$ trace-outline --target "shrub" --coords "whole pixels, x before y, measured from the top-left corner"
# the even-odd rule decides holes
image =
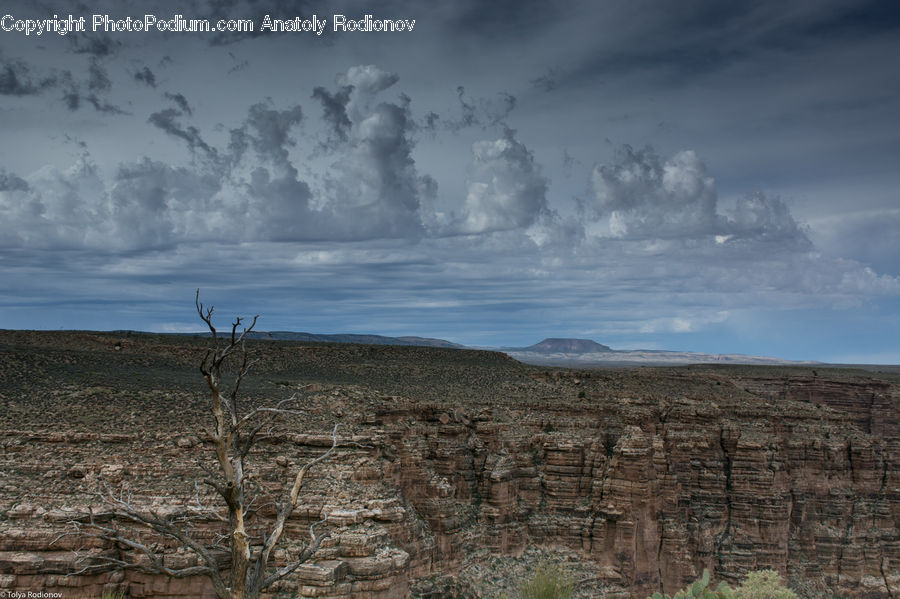
[[[695,598],[704,599],[737,599],[737,596],[725,582],[720,583],[716,589],[712,590],[709,586],[710,579],[708,570],[704,570],[702,577],[691,585],[679,591],[673,597],[657,592],[647,599],[691,599]]]
[[[647,599],[690,599],[694,598],[707,599],[798,599],[796,593],[783,585],[780,575],[772,569],[750,572],[747,578],[741,586],[733,590],[724,581],[713,591],[709,586],[709,572],[704,570],[702,578],[685,588],[677,592],[673,597],[657,592]]]
[[[769,569],[750,572],[747,578],[742,585],[735,590],[736,599],[798,599],[797,594],[792,590],[782,585],[782,580],[780,575],[776,571]]]
[[[521,599],[571,599],[574,588],[574,582],[568,572],[564,568],[543,561],[538,567],[533,576],[522,583],[519,590]]]

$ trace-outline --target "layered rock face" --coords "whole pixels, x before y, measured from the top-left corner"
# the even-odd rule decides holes
[[[659,588],[671,593],[709,569],[713,578],[736,582],[751,570],[770,567],[807,586],[852,597],[900,598],[900,387],[897,375],[818,369],[701,368],[574,371],[528,368],[497,354],[456,350],[261,343],[248,402],[303,392],[309,416],[291,420],[260,442],[252,456],[263,504],[289,486],[292,471],[328,446],[330,423],[340,421],[342,446],[336,457],[315,470],[290,525],[289,542],[275,558],[285,564],[308,538],[308,525],[326,516],[331,535],[315,558],[276,590],[304,598],[395,598],[417,593],[425,576],[456,575],[484,551],[515,556],[536,547],[577,553],[597,574],[581,588],[589,596],[642,597]],[[82,572],[92,552],[132,561],[129,551],[71,535],[90,508],[102,509],[97,490],[124,491],[133,503],[176,514],[195,502],[214,503],[213,495],[193,489],[202,472],[196,462],[211,451],[200,428],[207,420],[202,387],[192,374],[204,341],[137,337],[121,340],[101,335],[2,334],[3,414],[0,421],[0,589],[96,592],[121,589],[134,597],[212,597],[204,578],[177,580],[110,567]],[[193,555],[162,539],[150,539],[168,552],[173,564],[192,564]],[[214,544],[219,527],[211,520],[192,529],[193,536]],[[262,507],[257,524],[263,525],[271,512]]]

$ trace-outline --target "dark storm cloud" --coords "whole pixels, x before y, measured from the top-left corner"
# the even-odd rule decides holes
[[[453,128],[458,129],[472,126],[478,123],[478,119],[476,113],[476,109],[474,103],[470,102],[465,99],[465,88],[462,86],[458,86],[456,90],[461,112],[460,120],[450,126]]]
[[[143,83],[152,88],[156,88],[156,77],[154,73],[146,65],[140,69],[133,74],[134,80]]]
[[[350,99],[350,95],[353,91],[352,86],[344,86],[333,93],[329,92],[325,87],[316,87],[313,92],[313,98],[318,100],[322,104],[323,112],[323,117],[327,123],[331,126],[331,130],[339,141],[346,142],[351,125],[346,109]]]
[[[90,31],[83,33],[71,33],[65,36],[72,46],[72,50],[77,54],[87,54],[96,57],[108,57],[112,55],[121,47],[121,43],[113,39],[109,34],[102,32],[95,32]],[[85,10],[83,14],[91,14],[91,10]]]
[[[425,130],[433,134],[438,129],[440,122],[440,116],[436,113],[432,111],[427,113],[424,118],[423,124],[419,126]]]
[[[74,112],[80,108],[81,98],[77,90],[73,88],[69,88],[68,90],[64,91],[62,99],[67,109]]]
[[[111,82],[107,73],[98,59],[94,58],[91,61],[88,71],[89,76],[88,83],[88,89],[95,92],[107,92],[111,87]]]
[[[467,98],[464,86],[457,86],[456,93],[460,111],[460,118],[447,121],[446,126],[450,131],[457,131],[476,126],[484,129],[505,125],[506,120],[516,107],[517,97],[507,92],[499,92],[496,98]]]
[[[105,68],[97,57],[92,57],[87,68],[87,79],[83,84],[78,84],[70,71],[61,71],[52,76],[41,76],[34,73],[34,68],[20,60],[4,61],[0,64],[0,95],[23,96],[36,95],[53,88],[63,88],[62,101],[71,112],[77,110],[85,100],[99,112],[110,114],[127,114],[124,110],[106,100],[102,96],[110,91],[112,84]],[[82,85],[87,87],[88,93],[83,93],[80,89]]]
[[[174,102],[183,113],[189,116],[193,116],[193,111],[188,101],[184,95],[180,93],[173,93],[165,92],[164,97]]]
[[[95,94],[90,94],[84,98],[99,112],[108,114],[123,115],[129,114],[128,112],[117,106],[101,98]]]
[[[0,170],[0,191],[27,191],[29,187],[26,181],[17,175]]]
[[[296,105],[288,109],[279,111],[268,107],[263,104],[256,104],[250,107],[247,123],[254,133],[251,137],[254,148],[259,155],[265,159],[269,159],[279,166],[289,167],[288,148],[296,145],[291,136],[291,129],[299,124],[304,116],[300,105]]]
[[[227,73],[230,75],[236,73],[249,67],[249,61],[245,60],[237,63],[233,66],[228,69]]]
[[[70,71],[62,71],[54,81],[54,85],[62,89],[62,94],[61,98],[64,106],[70,111],[77,111],[85,102],[93,106],[96,111],[112,115],[128,115],[127,111],[118,106],[113,104],[105,97],[112,88],[112,84],[107,72],[98,58],[92,57],[88,66],[86,81],[78,81]],[[83,91],[86,86],[87,92]]]
[[[41,77],[34,74],[29,66],[21,61],[4,59],[0,54],[0,95],[23,96],[39,94],[57,83],[54,77]]]
[[[216,150],[203,140],[198,128],[194,126],[183,126],[178,120],[183,114],[179,109],[169,108],[153,113],[148,119],[149,122],[166,133],[174,137],[184,140],[192,151],[201,150],[207,157],[212,158],[218,157]]]

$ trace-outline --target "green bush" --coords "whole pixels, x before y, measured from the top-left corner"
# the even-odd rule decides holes
[[[780,575],[773,569],[750,572],[747,578],[741,586],[733,590],[724,581],[713,591],[709,586],[709,572],[704,570],[702,578],[691,585],[677,592],[673,597],[657,592],[647,599],[691,599],[695,598],[704,599],[798,599],[796,593],[783,585]]]
[[[747,578],[742,585],[735,590],[736,599],[799,599],[794,591],[784,586],[783,586],[781,577],[776,571],[769,569],[750,572]]]
[[[704,570],[702,577],[691,585],[677,592],[673,597],[656,592],[647,599],[737,599],[736,595],[727,584],[722,581],[714,591],[709,587],[710,579],[708,570]]]
[[[569,573],[559,566],[543,562],[538,567],[533,577],[523,582],[519,589],[520,599],[569,599],[573,596],[574,582]]]

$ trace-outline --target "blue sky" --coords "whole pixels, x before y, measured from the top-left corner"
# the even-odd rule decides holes
[[[611,347],[759,354],[795,359],[900,363],[900,71],[900,19],[892,3],[878,2],[452,2],[293,2],[218,0],[130,4],[102,0],[77,3],[0,3],[6,23],[61,15],[213,19],[325,18],[329,25],[320,37],[307,33],[92,32],[32,36],[0,30],[0,258],[0,328],[199,330],[192,303],[197,287],[222,316],[260,313],[260,329],[432,336],[478,346],[528,345],[548,336],[592,338]],[[333,32],[332,15],[416,20],[413,32]]]

